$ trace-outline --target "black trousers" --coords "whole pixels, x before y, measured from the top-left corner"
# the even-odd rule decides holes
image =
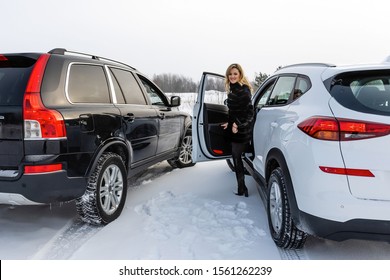
[[[238,191],[243,190],[246,188],[245,183],[245,178],[244,167],[243,163],[242,156],[245,151],[247,143],[240,143],[232,142],[232,157],[235,169],[235,171],[238,187]]]

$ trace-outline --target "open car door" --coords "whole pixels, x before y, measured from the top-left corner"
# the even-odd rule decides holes
[[[228,107],[225,105],[227,97],[225,86],[225,77],[222,75],[206,72],[204,72],[201,79],[196,103],[195,104],[193,112],[192,126],[193,144],[193,161],[196,162],[207,161],[215,159],[222,159],[230,157],[231,153],[231,143],[224,138],[225,131],[221,126],[222,123],[227,122],[228,118]]]

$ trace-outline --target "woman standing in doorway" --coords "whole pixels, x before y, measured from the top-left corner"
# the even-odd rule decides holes
[[[245,176],[242,155],[245,151],[247,145],[251,139],[252,135],[252,122],[254,113],[253,106],[251,102],[251,93],[252,87],[247,79],[241,66],[235,63],[230,65],[226,70],[225,79],[225,85],[228,95],[227,102],[228,110],[228,122],[221,125],[227,132],[228,137],[231,142],[232,150],[232,157],[234,164],[238,188],[236,195],[248,197],[248,190],[245,184]]]

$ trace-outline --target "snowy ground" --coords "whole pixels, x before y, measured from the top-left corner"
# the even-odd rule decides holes
[[[7,260],[52,259],[99,260],[217,260],[279,260],[283,259],[300,260],[390,260],[390,244],[385,242],[377,242],[353,240],[342,242],[336,242],[314,238],[309,238],[304,249],[297,251],[292,250],[286,251],[278,249],[274,244],[269,233],[264,209],[255,183],[251,177],[246,177],[250,198],[235,196],[235,177],[223,160],[209,163],[197,163],[194,167],[174,170],[165,162],[155,165],[132,180],[129,185],[127,201],[122,215],[114,222],[104,227],[87,226],[78,220],[73,203],[52,206],[18,207],[0,206],[0,259]]]

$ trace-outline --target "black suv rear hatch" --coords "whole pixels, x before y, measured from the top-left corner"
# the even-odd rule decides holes
[[[38,54],[25,54],[21,55],[5,54],[0,54],[0,177],[14,177],[18,175],[17,171],[24,154],[23,143],[23,98],[29,78],[35,62],[39,56]]]

